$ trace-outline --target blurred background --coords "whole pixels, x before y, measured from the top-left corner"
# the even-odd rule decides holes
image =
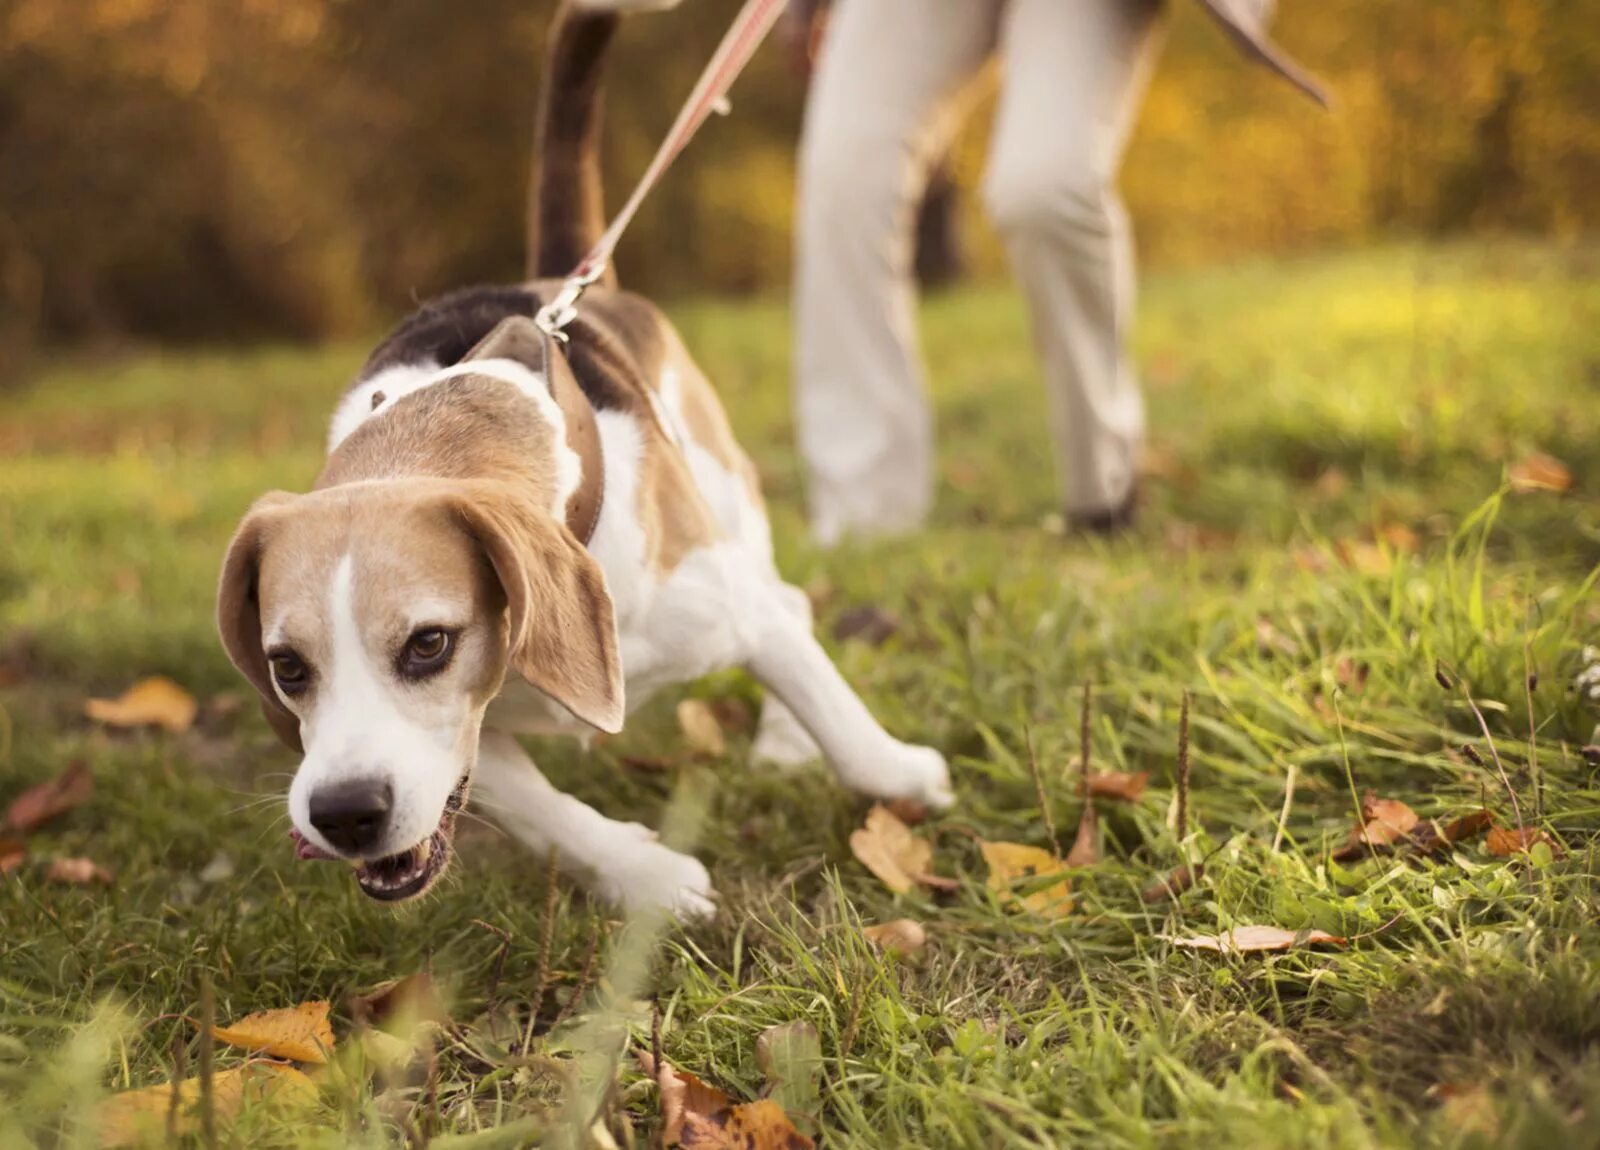
[[[555,0],[0,0],[0,343],[11,366],[46,345],[311,340],[372,332],[420,298],[466,282],[513,279],[521,272],[525,183],[542,40]],[[1568,237],[1600,222],[1600,39],[1592,0],[1283,0],[1277,30],[1283,44],[1329,83],[1338,104],[1324,114],[1258,68],[1242,66],[1232,46],[1190,4],[1174,4],[1172,35],[1124,174],[1146,269],[1409,237],[1507,233]],[[661,297],[782,291],[788,276],[794,150],[805,79],[788,54],[767,48],[734,92],[735,115],[709,127],[654,196],[630,233],[619,260],[627,283]],[[675,13],[630,22],[609,81],[608,186],[615,202],[632,185],[737,4],[735,0],[694,0]],[[1002,264],[975,206],[988,115],[982,107],[952,151],[932,230],[955,242],[939,273],[993,277]]]

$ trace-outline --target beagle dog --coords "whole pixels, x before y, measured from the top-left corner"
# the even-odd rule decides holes
[[[518,286],[471,288],[428,302],[379,345],[333,415],[327,464],[308,494],[268,493],[249,510],[228,548],[219,583],[218,626],[227,655],[255,688],[276,734],[303,758],[287,796],[299,855],[351,861],[361,890],[380,901],[414,898],[431,888],[449,863],[454,822],[471,792],[491,817],[536,852],[555,851],[564,868],[602,897],[627,908],[657,907],[687,918],[712,913],[714,892],[705,867],[638,824],[615,822],[549,784],[515,736],[619,732],[627,715],[659,690],[727,667],[745,667],[766,689],[752,757],[790,766],[824,756],[844,785],[863,794],[947,806],[952,800],[946,761],[935,749],[900,742],[882,729],[813,637],[808,598],[778,575],[756,471],[735,440],[715,393],[664,316],[647,301],[602,282],[584,296],[563,348],[532,320],[603,229],[598,157],[600,67],[619,18],[593,0],[565,7],[556,19],[541,103],[539,161],[530,214],[530,280]]]

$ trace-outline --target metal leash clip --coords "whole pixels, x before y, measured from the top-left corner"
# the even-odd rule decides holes
[[[558,293],[537,312],[534,318],[537,326],[549,336],[564,343],[570,338],[564,330],[576,317],[576,304],[586,290],[604,275],[606,265],[604,261],[594,261],[591,265],[581,268],[564,281]]]

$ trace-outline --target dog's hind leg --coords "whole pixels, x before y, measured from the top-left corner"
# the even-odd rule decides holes
[[[792,769],[822,758],[823,753],[804,725],[789,707],[773,692],[769,691],[763,701],[758,728],[751,749],[753,762],[783,769]],[[773,589],[776,599],[799,624],[809,631],[812,626],[812,611],[809,599],[800,588],[778,582]]]
[[[484,729],[481,740],[473,794],[494,820],[540,855],[555,848],[560,866],[603,899],[630,909],[661,908],[684,920],[712,916],[715,896],[707,870],[696,858],[674,851],[657,841],[655,833],[640,824],[614,821],[551,785],[517,741],[509,734]]]
[[[857,792],[883,798],[912,798],[939,809],[949,806],[954,800],[944,756],[932,748],[904,743],[887,734],[839,672],[806,625],[774,597],[762,596],[753,606],[762,621],[746,664],[751,673],[789,709],[819,745],[841,783]]]

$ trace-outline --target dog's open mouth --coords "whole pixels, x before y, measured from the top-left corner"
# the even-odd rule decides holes
[[[405,851],[379,859],[353,862],[358,885],[364,894],[379,901],[400,901],[420,896],[427,891],[446,869],[451,857],[455,821],[466,800],[470,780],[464,775],[447,800],[437,828],[426,839]],[[300,859],[336,858],[308,841],[296,830],[291,832]]]

